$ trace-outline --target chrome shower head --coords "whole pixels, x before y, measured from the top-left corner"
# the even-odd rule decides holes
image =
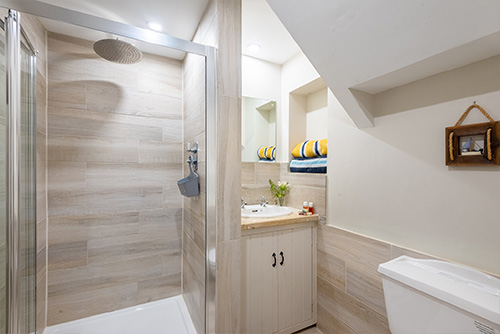
[[[96,53],[103,58],[109,61],[124,64],[132,64],[138,62],[142,59],[143,54],[137,47],[130,43],[116,39],[103,39],[94,43],[93,48]]]

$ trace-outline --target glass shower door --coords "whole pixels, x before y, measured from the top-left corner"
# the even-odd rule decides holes
[[[36,306],[35,300],[36,290],[36,171],[35,140],[36,136],[35,109],[36,85],[35,54],[32,47],[20,28],[17,13],[10,11],[5,23],[0,20],[0,98],[0,333],[26,334],[35,332]]]
[[[0,333],[6,333],[7,308],[6,303],[6,296],[7,292],[6,287],[6,271],[7,267],[6,260],[7,255],[6,250],[6,89],[0,89]],[[6,46],[4,26],[3,21],[0,20],[0,81],[3,87],[6,81]]]
[[[20,303],[20,333],[35,333],[36,306],[35,299],[36,293],[35,289],[36,285],[36,148],[36,103],[35,99],[36,95],[36,71],[35,54],[32,47],[24,34],[22,32],[20,47],[20,98],[21,125],[20,140],[20,155],[19,174],[20,178],[19,193],[20,197],[19,206],[19,242],[20,248],[19,265],[21,270],[20,285],[21,290]]]

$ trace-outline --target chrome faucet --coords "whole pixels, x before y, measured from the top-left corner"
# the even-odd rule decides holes
[[[244,209],[247,204],[245,201],[244,197],[241,197],[241,208]]]
[[[265,196],[262,196],[260,201],[260,205],[263,207],[265,207],[268,203],[268,201],[267,201]]]

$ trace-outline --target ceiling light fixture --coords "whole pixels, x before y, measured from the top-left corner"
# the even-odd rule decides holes
[[[148,23],[147,21],[147,26],[152,30],[159,32],[162,30],[162,26],[158,23],[153,21],[149,21]]]
[[[256,52],[260,51],[261,47],[261,45],[253,43],[254,44],[251,44],[247,45],[247,49],[252,52]]]

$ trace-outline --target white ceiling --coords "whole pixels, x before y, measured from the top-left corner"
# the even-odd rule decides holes
[[[209,0],[118,0],[37,0],[42,2],[127,24],[147,29],[147,21],[154,21],[160,23],[163,28],[163,33],[186,40],[192,39]],[[242,52],[246,55],[281,65],[300,51],[298,47],[265,0],[242,0]],[[44,26],[50,31],[96,41],[103,38],[112,38],[117,37],[87,29],[50,20],[42,19]],[[185,53],[169,50],[149,44],[128,40],[139,47],[142,51],[172,57],[178,59],[183,59]],[[253,43],[261,45],[261,49],[257,52],[250,52],[246,46]]]
[[[487,58],[500,53],[500,1],[494,0],[359,0],[314,1],[306,0],[267,0],[274,11],[356,124],[360,127],[368,127],[373,125],[373,101],[376,93],[435,74]]]
[[[298,53],[300,49],[286,29],[272,10],[265,0],[242,0],[242,54],[281,65]],[[262,48],[254,53],[246,47],[251,44],[259,44]]]
[[[164,33],[187,40],[191,40],[207,5],[208,0],[115,0],[40,0],[38,1],[54,5],[119,22],[147,29],[147,21],[154,21],[162,25]]]

